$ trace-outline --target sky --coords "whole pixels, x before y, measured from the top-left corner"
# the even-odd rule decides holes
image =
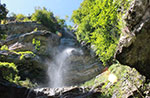
[[[26,15],[31,15],[34,11],[35,8],[39,6],[40,7],[45,7],[49,10],[53,12],[55,16],[61,16],[59,17],[65,19],[65,16],[68,15],[69,17],[70,18],[72,14],[73,10],[75,10],[79,8],[80,4],[83,0],[0,0],[2,4],[5,3],[8,10],[9,10],[9,14],[13,12],[16,14],[21,14],[19,13]],[[74,23],[72,23],[68,21],[67,20],[67,24],[71,25]]]

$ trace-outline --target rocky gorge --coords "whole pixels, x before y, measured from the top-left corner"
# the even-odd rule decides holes
[[[36,22],[12,22],[5,24],[0,24],[0,30],[4,32],[8,35],[6,40],[0,40],[0,47],[7,45],[8,49],[4,50],[0,50],[0,62],[12,62],[17,65],[17,69],[19,70],[19,74],[23,81],[28,77],[32,83],[36,83],[38,85],[34,88],[28,88],[17,85],[8,81],[4,79],[0,71],[0,98],[150,98],[150,72],[150,62],[149,58],[150,50],[149,39],[150,31],[150,7],[150,0],[133,0],[130,5],[129,9],[124,17],[125,26],[122,31],[118,46],[114,55],[115,61],[111,66],[104,66],[94,53],[89,49],[78,42],[74,36],[73,32],[69,31],[70,32],[64,31],[63,36],[59,36],[59,35],[52,32],[46,27]],[[108,80],[111,74],[115,75],[117,77],[114,83]]]

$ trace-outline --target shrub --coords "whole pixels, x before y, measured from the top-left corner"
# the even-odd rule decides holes
[[[5,4],[1,4],[0,7],[0,23],[5,23],[7,21],[5,20],[7,15],[8,11],[6,8],[6,5]],[[0,40],[3,39],[5,39],[6,35],[5,32],[2,31],[0,27]]]
[[[11,82],[16,82],[16,78],[17,79],[16,77],[18,77],[17,75],[18,71],[16,65],[13,63],[4,62],[0,62],[0,67],[1,73],[3,78]]]
[[[23,81],[20,79],[20,76],[18,76],[18,72],[19,72],[17,69],[16,65],[13,63],[4,62],[0,62],[0,74],[2,75],[2,79],[3,78],[9,81],[9,82],[13,82],[14,83],[22,86],[27,87],[27,88],[36,86],[36,85],[32,83],[29,79],[27,79]]]
[[[125,10],[127,10],[129,3],[130,0],[84,0],[81,4],[79,9],[73,12],[72,19],[73,22],[78,25],[77,33],[76,31],[75,33],[79,42],[85,41],[84,42],[87,44],[93,46],[96,53],[99,57],[100,59],[103,63],[105,65],[110,62],[113,58],[114,53],[120,36],[122,24],[121,20],[122,20],[121,18],[124,13]]]
[[[35,37],[32,41],[32,43],[35,47],[35,49],[39,51],[41,44],[40,40],[36,40]]]
[[[56,25],[57,21],[53,15],[53,13],[52,12],[47,10],[46,8],[42,8],[38,7],[39,8],[36,8],[34,13],[33,13],[31,17],[32,21],[36,21],[42,24],[50,29],[50,31],[55,32],[56,32],[56,27],[57,23]]]
[[[17,19],[15,20],[21,22],[27,22],[32,20],[28,17],[22,14],[18,14],[13,16]]]
[[[8,50],[8,46],[7,45],[3,45],[0,49],[1,50]]]
[[[0,6],[0,21],[4,19],[6,19],[7,13],[8,15],[8,9],[7,11],[6,6],[7,5],[3,4],[1,5]]]
[[[27,17],[22,14],[18,14],[17,16],[16,14],[16,20],[19,21],[23,20],[23,19]]]

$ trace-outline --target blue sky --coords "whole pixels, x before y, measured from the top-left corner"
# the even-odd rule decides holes
[[[64,19],[67,14],[70,18],[74,9],[75,10],[79,8],[80,4],[83,0],[1,0],[1,3],[5,3],[7,8],[9,11],[9,13],[13,12],[17,14],[19,14],[19,13],[27,15],[33,13],[35,8],[35,7],[39,6],[41,7],[45,7],[49,10],[53,12],[55,16],[61,16],[59,17]],[[67,22],[67,24],[71,24],[73,23]]]

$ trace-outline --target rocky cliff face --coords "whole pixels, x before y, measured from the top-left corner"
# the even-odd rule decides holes
[[[127,16],[125,20],[126,24],[126,26],[123,31],[123,35],[120,39],[120,43],[119,44],[118,49],[115,56],[117,60],[119,60],[121,64],[125,64],[135,68],[142,74],[146,76],[148,78],[150,78],[150,72],[149,74],[150,68],[150,56],[149,58],[150,52],[150,0],[134,0],[132,3],[130,8],[127,14]]]
[[[3,62],[13,62],[16,64],[19,71],[19,73],[23,80],[24,79],[29,78],[34,82],[42,83],[46,83],[45,79],[47,78],[46,72],[47,66],[45,66],[44,60],[47,58],[52,58],[55,54],[56,53],[55,49],[59,44],[59,37],[55,34],[45,30],[45,27],[41,25],[34,22],[23,22],[25,23],[19,22],[14,22],[16,23],[11,23],[4,25],[0,25],[2,31],[3,30],[7,35],[8,33],[8,38],[7,36],[6,40],[1,41],[1,45],[7,45],[9,49],[10,50],[1,50],[0,53],[0,61]],[[40,41],[39,45],[37,47],[37,42],[33,43],[33,40],[38,41]],[[36,28],[40,29],[37,31],[32,31]],[[38,73],[38,77],[37,75]]]
[[[135,97],[142,98],[149,98],[150,94],[150,84],[144,85],[146,80],[144,76],[140,75],[140,73],[146,75],[148,79],[150,75],[149,71],[150,69],[150,60],[149,56],[150,52],[150,43],[149,45],[150,39],[150,6],[150,0],[133,0],[130,10],[128,12],[126,20],[126,26],[123,31],[123,35],[120,39],[120,42],[115,56],[118,61],[123,64],[127,64],[129,66],[121,65],[117,64],[110,67],[107,71],[100,75],[95,78],[93,84],[90,82],[91,86],[85,87],[53,88],[49,88],[35,89],[33,90],[21,87],[14,84],[11,84],[3,79],[0,73],[0,98],[88,98],[86,97],[95,98],[111,98],[109,97],[116,98],[120,97],[129,98]],[[44,83],[49,82],[45,79],[47,79],[46,72],[48,68],[44,65],[47,59],[50,63],[54,58],[55,54],[58,54],[59,50],[63,49],[67,46],[77,48],[82,48],[77,45],[76,41],[71,43],[70,44],[71,40],[59,38],[56,34],[51,33],[50,31],[46,31],[46,28],[41,25],[30,22],[26,23],[12,23],[4,25],[0,25],[1,30],[5,31],[9,35],[5,41],[0,41],[1,45],[8,45],[9,50],[0,50],[0,61],[13,62],[17,65],[20,72],[21,77],[27,77],[36,82]],[[88,50],[84,50],[83,54],[79,55],[76,51],[72,51],[72,55],[66,59],[67,65],[70,65],[70,68],[66,70],[70,73],[64,78],[68,84],[68,85],[81,83],[94,77],[101,72],[99,67],[100,63],[96,61],[95,57],[92,57]],[[108,79],[110,72],[117,76],[117,83],[111,83]],[[33,39],[39,40],[41,44],[36,50],[36,44],[32,43]],[[17,53],[21,51],[31,51],[33,52]],[[106,95],[110,94],[112,96],[103,96],[102,93],[106,93]],[[32,31],[36,28],[38,28],[38,31]],[[138,71],[133,68],[127,66],[135,67]],[[48,66],[52,66],[49,63]]]
[[[4,25],[0,25],[1,30],[8,34],[6,40],[1,40],[1,46],[3,45],[7,45],[9,49],[10,50],[1,50],[0,53],[0,60],[3,62],[13,62],[18,66],[20,77],[21,75],[22,79],[29,78],[34,82],[48,84],[48,78],[47,74],[48,68],[56,58],[54,58],[66,48],[69,47],[76,48],[80,48],[80,50],[82,50],[80,45],[79,45],[75,39],[69,37],[71,37],[72,36],[67,36],[67,34],[62,38],[55,34],[50,32],[51,31],[45,31],[48,29],[43,26],[34,22],[12,22],[14,23],[9,23]],[[84,49],[82,55],[78,55],[78,54],[79,53],[75,52],[69,57],[63,63],[68,65],[67,71],[68,75],[64,77],[63,77],[66,82],[67,85],[69,85],[81,83],[94,77],[100,73],[101,72],[100,68],[101,64],[100,65],[98,61],[96,61],[95,57],[92,57],[90,53],[88,55],[88,50]],[[36,27],[39,30],[33,31]],[[60,69],[64,71],[64,68]],[[38,43],[35,42],[38,41]]]

